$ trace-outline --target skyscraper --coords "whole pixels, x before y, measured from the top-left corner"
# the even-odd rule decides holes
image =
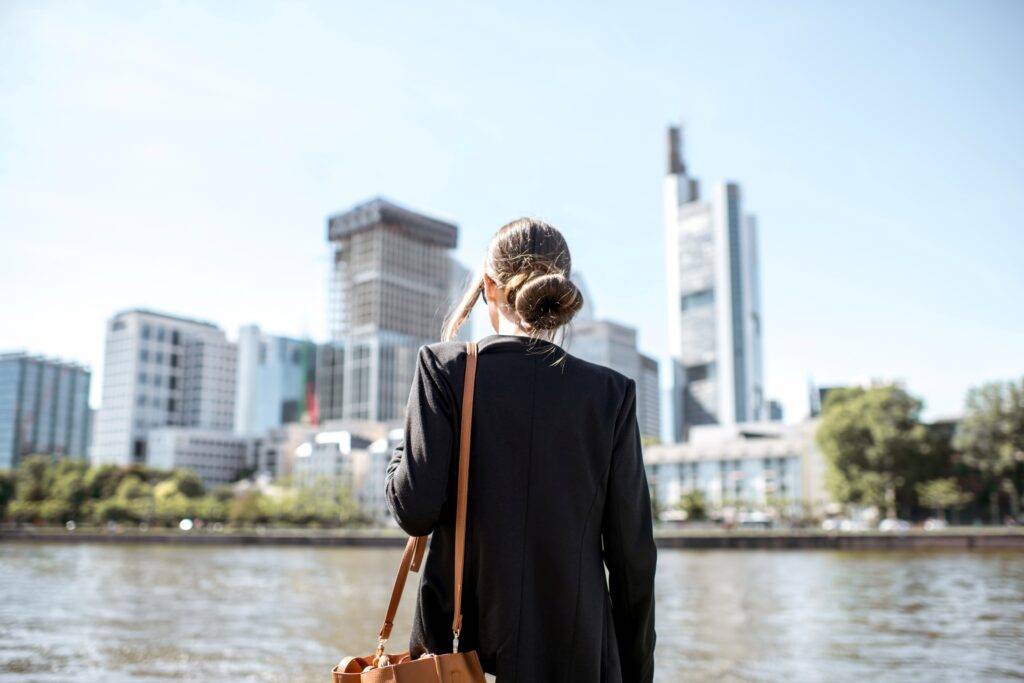
[[[234,429],[238,435],[261,435],[269,429],[304,420],[311,421],[316,419],[314,392],[316,348],[315,342],[265,334],[255,325],[246,325],[239,330],[238,345]]]
[[[233,428],[236,361],[235,345],[227,341],[223,330],[211,323],[140,309],[119,312],[108,322],[105,349],[101,407],[98,414],[92,453],[93,463],[147,463],[147,438],[150,430],[161,427],[193,427],[218,431],[229,431]]]
[[[319,349],[317,366],[318,403],[322,419],[398,420],[404,415],[419,346],[439,340],[441,326],[450,302],[454,279],[459,275],[450,254],[456,245],[458,228],[454,223],[417,213],[379,197],[328,218],[327,235],[333,254],[329,299],[329,330],[332,341]]]
[[[15,468],[23,456],[37,453],[63,457],[83,458],[87,456],[90,431],[90,413],[88,402],[91,373],[86,367],[77,364],[15,352],[0,354],[0,469]]]
[[[762,376],[760,284],[756,218],[743,212],[740,186],[731,182],[717,184],[707,199],[701,197],[699,183],[688,174],[684,161],[682,132],[678,126],[668,128],[668,170],[663,189],[666,244],[670,351],[673,357],[673,427],[676,441],[686,440],[690,427],[707,424],[730,424],[766,418]]]

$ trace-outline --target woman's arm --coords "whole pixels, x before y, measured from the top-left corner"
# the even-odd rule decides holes
[[[425,346],[419,350],[417,367],[408,403],[404,441],[396,450],[386,472],[386,499],[393,516],[403,530],[413,536],[425,536],[433,530],[446,497],[453,444],[453,404],[439,362],[429,348]]]
[[[649,492],[642,457],[640,435],[636,417],[635,383],[630,379],[617,422],[607,489],[603,526],[604,559],[609,571],[609,585],[615,629],[624,680],[648,682],[653,680],[655,636],[654,623],[654,584],[656,560]]]

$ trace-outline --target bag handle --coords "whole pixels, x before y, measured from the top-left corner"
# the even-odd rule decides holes
[[[410,537],[407,542],[393,588],[392,593],[383,624],[378,634],[378,656],[383,653],[384,645],[390,636],[393,627],[393,623],[404,589],[408,574],[419,570],[426,546],[427,536]]]
[[[462,617],[461,608],[463,572],[464,566],[470,444],[477,355],[477,346],[475,342],[466,342],[467,358],[465,372],[460,430],[455,539],[454,616],[452,625],[453,635],[453,653],[458,651]],[[374,659],[375,666],[384,655],[385,645],[392,631],[393,623],[404,589],[408,574],[419,570],[426,547],[427,536],[408,538],[383,624],[378,633],[378,646]]]

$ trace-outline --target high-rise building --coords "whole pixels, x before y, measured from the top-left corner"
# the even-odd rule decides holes
[[[668,172],[664,182],[664,216],[666,232],[667,275],[669,310],[669,340],[673,363],[673,427],[676,441],[685,440],[692,426],[714,424],[728,425],[762,419],[766,416],[762,374],[760,283],[756,219],[743,211],[740,186],[731,182],[718,184],[707,198],[702,198],[698,181],[689,176],[684,162],[681,128],[669,127]]]
[[[385,421],[403,417],[420,345],[437,341],[454,290],[453,281],[465,272],[457,270],[450,254],[458,239],[456,224],[406,209],[379,197],[328,218],[327,235],[333,254],[329,298],[329,328],[331,341],[319,349],[317,367],[318,404],[321,420],[354,419]]]
[[[588,315],[574,322],[564,341],[567,351],[584,360],[611,368],[634,380],[636,384],[637,417],[642,437],[653,439],[660,439],[660,393],[657,361],[637,350],[637,329],[607,320],[595,320]]]
[[[316,344],[308,340],[300,340],[265,334],[255,324],[240,328],[238,340],[234,426],[236,434],[252,436],[261,435],[270,429],[289,423],[304,421],[311,422],[316,420],[314,385],[315,376]]]
[[[227,341],[223,330],[211,323],[140,309],[119,312],[107,322],[101,406],[97,419],[92,451],[92,462],[122,464],[147,463],[147,436],[152,429],[169,426],[194,427],[217,431],[232,431],[234,420],[236,357],[235,345]]]
[[[38,453],[60,457],[83,458],[87,456],[91,422],[88,401],[91,373],[87,368],[79,364],[50,359],[19,352],[0,354],[0,469],[15,468],[23,456]]]

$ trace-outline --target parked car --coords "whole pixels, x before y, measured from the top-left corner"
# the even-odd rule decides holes
[[[945,529],[949,526],[945,520],[938,518],[929,518],[924,523],[924,529],[927,531],[933,531]]]
[[[912,526],[911,523],[905,520],[897,519],[883,519],[878,526],[878,530],[882,532],[905,532],[910,530]]]

